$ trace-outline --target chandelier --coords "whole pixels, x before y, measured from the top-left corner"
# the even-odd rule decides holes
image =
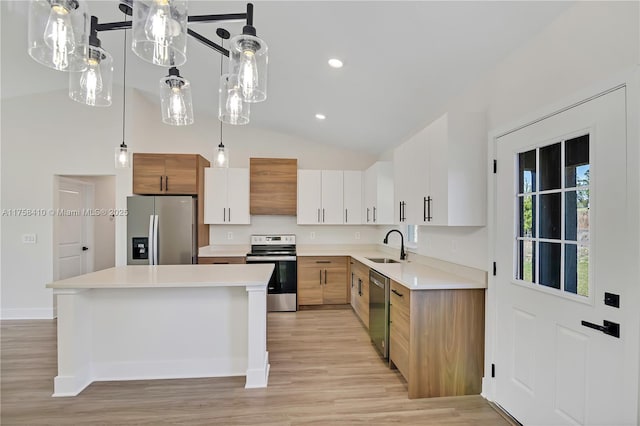
[[[29,40],[28,53],[35,61],[56,70],[69,72],[69,97],[75,101],[90,106],[110,106],[112,102],[113,59],[110,53],[103,49],[98,34],[104,31],[132,29],[133,34],[131,48],[136,55],[147,62],[168,69],[166,76],[159,81],[163,122],[175,126],[189,125],[194,122],[190,82],[180,75],[179,67],[187,61],[187,36],[191,36],[204,45],[229,58],[228,72],[220,79],[218,117],[220,121],[234,125],[240,125],[249,123],[249,104],[267,100],[267,76],[268,48],[265,42],[257,36],[253,21],[253,5],[248,2],[245,13],[201,15],[187,15],[187,0],[124,0],[119,5],[120,11],[133,18],[129,21],[100,23],[98,17],[89,15],[87,0],[31,0],[29,11]],[[189,28],[188,22],[219,22],[232,20],[246,20],[242,33],[231,38],[228,50]]]

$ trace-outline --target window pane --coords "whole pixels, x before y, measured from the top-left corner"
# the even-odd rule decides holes
[[[540,238],[561,239],[561,193],[552,193],[548,194],[540,195]]]
[[[584,245],[589,245],[589,190],[580,190],[578,191],[567,191],[565,195],[565,239],[573,241],[577,241]]]
[[[557,243],[553,243],[539,242],[540,258],[539,270],[540,276],[539,284],[558,289],[560,289],[561,256],[561,244]]]
[[[565,187],[586,186],[589,184],[589,175],[590,171],[589,158],[589,135],[585,135],[580,137],[565,141],[565,174],[566,178]]]
[[[527,196],[518,197],[520,217],[519,236],[524,237],[532,238],[536,236],[535,229],[536,196],[527,195]]]
[[[570,244],[565,245],[565,291],[583,296],[589,296],[589,247]]]
[[[540,190],[560,189],[561,184],[561,144],[557,143],[541,148],[540,149]]]
[[[535,282],[535,245],[533,241],[523,240],[519,240],[519,259],[517,279],[523,280],[529,282]]]
[[[519,154],[519,193],[524,193],[536,191],[536,150],[532,150],[530,151]]]

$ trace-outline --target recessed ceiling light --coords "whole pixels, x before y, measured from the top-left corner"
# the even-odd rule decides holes
[[[318,113],[318,114],[315,115],[316,118],[320,120],[322,120],[326,119],[326,116],[323,114]]]
[[[340,68],[343,66],[343,62],[341,60],[334,58],[332,58],[328,60],[328,64],[333,68]]]

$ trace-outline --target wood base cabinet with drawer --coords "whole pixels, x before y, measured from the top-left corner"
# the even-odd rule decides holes
[[[298,257],[298,293],[297,295],[298,305],[323,305],[344,304],[348,304],[347,293],[347,257],[323,257]]]
[[[484,289],[411,290],[392,280],[390,296],[390,365],[396,367],[407,381],[409,398],[441,397],[480,394],[484,363]]]
[[[365,327],[369,329],[369,268],[357,260],[353,259],[351,265],[351,296],[352,308]]]

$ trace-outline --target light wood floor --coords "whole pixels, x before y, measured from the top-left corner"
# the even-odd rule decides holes
[[[116,425],[159,424],[207,425],[218,424],[281,425],[387,424],[396,423],[415,425],[509,425],[481,396],[408,400],[405,382],[398,373],[387,368],[370,344],[368,335],[351,310],[323,310],[269,314],[268,335],[271,369],[268,389],[244,390],[244,377],[215,379],[193,379],[94,383],[75,398],[52,398],[53,378],[56,374],[56,321],[5,321],[1,323],[1,425],[55,425],[110,424]]]

